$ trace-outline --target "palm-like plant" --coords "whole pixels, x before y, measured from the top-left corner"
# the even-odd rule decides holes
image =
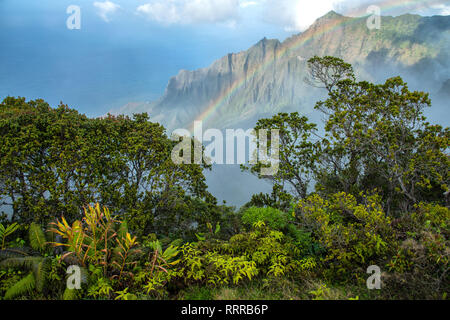
[[[112,278],[118,278],[119,283],[125,273],[127,268],[137,263],[131,259],[140,251],[137,247],[138,243],[136,237],[132,237],[128,230],[126,222],[115,219],[106,207],[102,208],[97,204],[84,209],[84,218],[80,221],[76,221],[70,226],[63,216],[60,221],[51,224],[54,226],[49,230],[64,238],[66,243],[51,242],[55,246],[63,246],[67,248],[67,252],[62,255],[62,259],[66,260],[72,258],[75,263],[83,267],[88,267],[88,265],[101,266],[103,271],[103,275]]]
[[[111,240],[116,236],[115,227],[116,220],[111,215],[107,208],[101,209],[99,203],[94,207],[90,206],[84,209],[84,216],[82,221],[76,220],[71,227],[63,216],[61,220],[50,224],[54,227],[49,230],[59,235],[67,241],[64,243],[51,242],[55,246],[62,246],[67,248],[66,252],[62,257],[62,259],[72,256],[80,266],[86,267],[88,263],[101,264],[104,266],[104,270],[106,273],[107,261],[111,254],[110,244]]]

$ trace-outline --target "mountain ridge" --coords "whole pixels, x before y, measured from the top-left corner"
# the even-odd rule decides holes
[[[383,16],[381,21],[382,25],[380,30],[370,30],[366,25],[367,17],[351,18],[332,11],[319,18],[305,31],[294,35],[281,42],[277,39],[262,39],[248,49],[235,53],[229,53],[207,67],[195,70],[180,70],[178,74],[170,79],[162,97],[154,102],[129,104],[120,110],[121,113],[148,112],[153,120],[162,123],[170,129],[189,126],[194,120],[205,120],[205,125],[222,128],[266,114],[294,110],[306,113],[311,112],[313,102],[320,94],[319,90],[307,86],[303,80],[307,73],[306,60],[315,55],[323,56],[330,55],[339,57],[353,64],[358,75],[365,79],[376,80],[385,77],[385,71],[409,74],[420,73],[438,83],[448,79],[438,74],[449,69],[449,48],[450,16],[425,17],[409,14],[396,17]],[[386,70],[381,70],[380,65],[386,66]]]

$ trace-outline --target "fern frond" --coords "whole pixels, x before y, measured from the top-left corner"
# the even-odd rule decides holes
[[[41,262],[43,258],[39,257],[16,257],[12,258],[9,258],[4,260],[0,262],[0,269],[17,268],[25,269],[28,270],[32,270]]]
[[[45,235],[41,227],[35,223],[34,222],[30,225],[29,230],[29,238],[31,247],[35,250],[42,251],[40,252],[45,251],[46,247],[46,240]]]
[[[33,269],[36,282],[36,288],[40,293],[44,292],[47,288],[46,288],[51,270],[52,266],[52,262],[50,258],[46,257]]]
[[[4,249],[5,247],[5,245],[6,237],[10,235],[16,231],[20,226],[16,223],[14,223],[5,228],[1,223],[0,226],[0,249]]]
[[[4,298],[6,300],[14,299],[15,298],[25,294],[32,291],[35,287],[35,278],[32,272],[24,278],[16,283],[6,291]]]
[[[26,248],[9,248],[1,250],[0,251],[0,261],[10,258],[16,258],[29,256],[32,253]]]
[[[16,230],[21,226],[16,223],[14,223],[10,225],[6,228],[5,233],[6,236],[10,235],[16,231]]]

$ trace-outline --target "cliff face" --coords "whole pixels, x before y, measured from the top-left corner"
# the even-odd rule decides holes
[[[423,17],[416,15],[405,15],[397,17],[382,17],[380,30],[371,30],[367,27],[366,18],[352,18],[341,16],[333,11],[317,20],[309,29],[282,42],[265,38],[246,51],[226,55],[206,68],[193,71],[181,70],[178,75],[170,79],[164,94],[158,101],[151,103],[135,103],[126,106],[121,112],[148,112],[154,121],[159,121],[171,129],[178,127],[187,127],[196,119],[205,120],[205,125],[221,128],[263,115],[295,110],[306,113],[312,109],[313,102],[319,93],[318,89],[311,88],[303,81],[308,72],[306,60],[315,55],[323,56],[328,55],[339,57],[353,64],[359,76],[368,80],[377,80],[396,72],[404,76],[413,78],[418,76],[429,79],[431,83],[437,82],[441,84],[446,75],[443,70],[450,70],[450,16]]]

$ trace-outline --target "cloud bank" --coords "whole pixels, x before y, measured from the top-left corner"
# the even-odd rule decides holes
[[[137,12],[144,15],[150,19],[165,25],[178,24],[210,23],[233,22],[238,18],[239,12],[239,0],[157,0],[141,5],[137,8]]]
[[[309,27],[315,20],[332,10],[347,16],[360,16],[365,15],[369,6],[374,5],[379,6],[383,15],[398,15],[408,13],[415,13],[423,15],[432,15],[436,14],[445,15],[450,15],[450,4],[448,0],[433,0],[415,1],[393,0],[320,0],[316,1],[306,0],[148,0],[143,4],[138,6],[136,11],[149,19],[164,25],[181,24],[212,23],[223,23],[232,24],[237,22],[242,15],[245,19],[245,14],[257,12],[257,18],[267,23],[283,27],[287,31],[302,31]],[[108,5],[104,5],[104,10],[115,9]],[[108,1],[104,3],[112,3]]]
[[[97,1],[93,3],[94,7],[96,7],[97,11],[97,13],[105,22],[109,22],[110,20],[110,15],[114,14],[119,8],[120,10],[120,5],[117,4],[107,0],[108,1],[101,2],[97,2]]]
[[[315,20],[332,10],[347,16],[361,16],[365,15],[369,6],[373,5],[381,7],[381,15],[399,15],[407,13],[415,13],[423,15],[450,15],[450,4],[448,0],[400,1],[402,0],[322,0],[318,1],[302,0],[259,0],[258,2],[265,7],[265,14],[264,18],[267,22],[277,24],[282,26],[288,31],[302,31],[309,27]]]

